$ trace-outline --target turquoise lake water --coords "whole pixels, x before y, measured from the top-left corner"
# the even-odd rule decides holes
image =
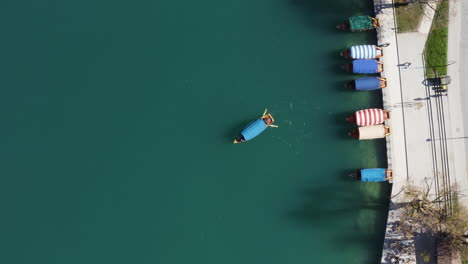
[[[2,181],[0,185],[1,218],[0,261],[10,264],[156,263],[167,264],[203,263],[244,264],[257,263],[374,264],[380,259],[390,189],[387,184],[364,184],[347,179],[348,172],[363,167],[386,167],[384,140],[357,142],[346,135],[354,127],[344,122],[346,116],[356,110],[382,105],[380,92],[361,93],[348,91],[342,84],[355,77],[340,70],[339,66],[346,62],[337,54],[352,44],[375,43],[375,32],[347,33],[336,31],[334,25],[353,14],[372,14],[372,1],[362,0],[320,1],[316,0],[160,1],[139,0],[135,1],[26,1],[5,1],[1,9],[2,52],[1,139]],[[279,128],[271,128],[250,142],[233,145],[232,141],[244,125],[260,115],[266,107],[272,113]]]

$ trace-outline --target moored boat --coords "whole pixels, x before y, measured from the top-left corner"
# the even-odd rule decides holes
[[[365,126],[378,125],[383,123],[390,118],[390,111],[386,110],[373,108],[374,109],[365,109],[357,111],[351,115],[346,118],[346,121],[355,124],[359,126]]]
[[[379,168],[371,168],[367,169],[363,169],[352,172],[350,175],[352,178],[363,182],[382,182],[389,181],[393,180],[393,171],[389,169]]]
[[[370,30],[376,28],[380,26],[378,18],[374,18],[369,16],[354,16],[352,17],[340,24],[335,27],[338,29],[340,29],[345,31],[349,31],[356,32]]]
[[[353,46],[346,50],[340,53],[340,55],[347,59],[375,59],[379,58],[383,56],[383,49],[375,45],[355,45],[357,46]]]
[[[275,125],[273,125],[274,119],[272,115],[271,114],[267,114],[267,109],[265,109],[265,111],[261,117],[255,120],[250,123],[245,127],[244,128],[239,135],[234,141],[235,144],[238,143],[244,142],[250,140],[254,138],[263,132],[266,128],[271,127],[278,127]]]
[[[383,63],[379,61],[371,59],[362,59],[358,60],[354,60],[351,62],[342,66],[342,69],[348,72],[351,72],[361,74],[366,74],[379,73],[383,71]]]
[[[384,88],[387,86],[387,82],[386,78],[378,77],[363,77],[352,81],[346,84],[346,88],[347,87],[353,90],[360,91],[365,91],[376,90]]]
[[[349,134],[352,137],[356,139],[362,140],[366,140],[383,138],[390,135],[390,127],[383,125],[373,125],[371,126],[366,126],[358,127],[352,130]]]

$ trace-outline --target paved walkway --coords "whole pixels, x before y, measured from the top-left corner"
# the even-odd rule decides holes
[[[374,0],[375,11],[376,15],[380,22],[381,26],[377,31],[378,45],[387,43],[391,44],[385,48],[385,56],[379,59],[384,63],[384,71],[381,76],[387,78],[387,88],[382,90],[384,107],[388,108],[392,107],[391,119],[385,123],[391,127],[391,134],[387,139],[387,147],[388,167],[394,170],[399,177],[394,182],[394,187],[400,184],[400,179],[407,179],[406,146],[406,139],[404,127],[397,124],[403,124],[404,118],[402,108],[397,106],[403,104],[400,86],[400,81],[398,53],[398,48],[396,36],[396,23],[394,19],[394,12],[392,0]]]
[[[425,15],[422,17],[418,31],[419,32],[424,34],[428,34],[430,30],[432,23],[432,18],[434,17],[436,6],[437,1],[432,1],[434,2],[429,2],[428,5],[425,5],[423,6]]]
[[[468,56],[468,1],[455,0],[451,0],[450,5],[448,55],[448,63],[451,64],[448,68],[448,75],[451,76],[452,82],[449,87],[448,101],[450,120],[452,121],[451,128],[451,140],[453,152],[453,160],[456,165],[453,172],[454,180],[461,190],[465,195],[462,199],[463,203],[468,207],[468,170],[466,164],[466,159],[468,151],[468,134],[468,83],[461,80],[461,76],[468,76],[468,66],[467,62]]]
[[[468,84],[459,81],[460,76],[468,76],[468,1],[450,0],[449,33],[448,75],[452,77],[452,82],[448,87],[448,91],[435,90],[425,84],[426,69],[423,52],[434,13],[432,8],[426,6],[425,15],[421,22],[418,32],[396,34],[394,17],[395,13],[391,0],[374,0],[376,14],[381,22],[381,28],[378,32],[379,43],[390,43],[383,58],[385,69],[383,76],[388,79],[389,85],[383,92],[384,107],[392,111],[390,125],[393,133],[387,139],[388,162],[395,175],[392,191],[393,196],[397,195],[406,184],[425,186],[426,181],[432,185],[431,193],[435,195],[449,189],[455,183],[465,195],[461,201],[468,206],[468,181],[466,153],[468,153],[468,135],[464,135],[468,128],[468,97]],[[414,240],[405,240],[394,228],[398,219],[398,211],[391,205],[381,263],[390,263],[391,256],[399,256],[404,263],[416,263]],[[398,195],[392,199],[392,204],[399,201]]]

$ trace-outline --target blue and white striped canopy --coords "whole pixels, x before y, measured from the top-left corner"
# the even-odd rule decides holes
[[[351,58],[354,59],[371,59],[376,57],[376,46],[374,45],[356,45],[358,46],[353,46],[350,48],[351,54]]]

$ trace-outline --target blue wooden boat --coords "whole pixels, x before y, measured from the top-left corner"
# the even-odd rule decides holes
[[[389,181],[393,179],[393,171],[389,169],[379,168],[371,168],[367,169],[362,169],[351,173],[350,176],[355,179],[364,182],[380,182]]]
[[[250,140],[254,138],[263,132],[266,128],[271,127],[277,127],[276,125],[272,125],[275,120],[274,119],[271,114],[266,114],[267,110],[265,108],[265,111],[261,117],[255,120],[250,123],[243,129],[238,137],[234,140],[234,144],[244,142]]]
[[[359,91],[367,91],[381,89],[386,87],[387,83],[386,78],[376,77],[363,77],[355,80],[347,84],[349,85],[347,86],[354,90]]]
[[[356,73],[361,74],[366,74],[379,73],[383,71],[383,63],[379,61],[371,59],[363,59],[359,60],[354,60],[351,62],[347,64],[342,66],[342,70],[343,69],[348,72]]]

